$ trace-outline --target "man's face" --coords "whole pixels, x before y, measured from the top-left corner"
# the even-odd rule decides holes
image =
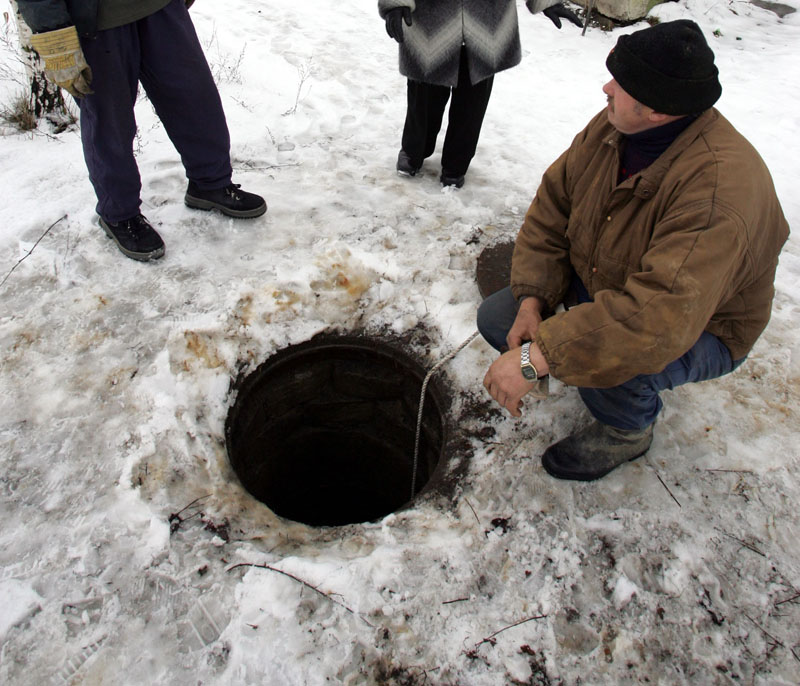
[[[619,131],[624,134],[632,134],[652,128],[662,123],[653,109],[644,105],[629,95],[616,81],[613,79],[604,85],[602,90],[607,96],[607,114],[609,122]]]

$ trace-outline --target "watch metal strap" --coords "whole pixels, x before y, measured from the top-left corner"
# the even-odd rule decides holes
[[[524,378],[529,381],[536,381],[538,378],[538,372],[530,360],[530,349],[531,343],[526,341],[521,348],[521,372]]]

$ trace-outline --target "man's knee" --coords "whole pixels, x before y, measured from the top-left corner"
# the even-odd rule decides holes
[[[505,348],[507,335],[515,319],[517,307],[516,302],[508,287],[487,297],[478,308],[477,319],[478,330],[487,342],[499,351]]]
[[[507,331],[495,321],[494,312],[491,307],[486,306],[487,301],[485,299],[478,310],[477,319],[477,328],[484,339],[495,349],[500,350],[505,344],[505,339],[507,335]]]

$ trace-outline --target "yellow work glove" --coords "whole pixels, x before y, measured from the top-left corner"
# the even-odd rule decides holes
[[[31,35],[31,44],[45,63],[45,74],[47,78],[77,98],[93,93],[90,87],[92,75],[91,70],[86,61],[80,45],[77,32],[73,25],[62,29]]]

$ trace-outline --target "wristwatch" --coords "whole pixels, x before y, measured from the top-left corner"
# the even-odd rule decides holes
[[[540,377],[535,367],[530,360],[530,350],[531,342],[525,342],[521,348],[521,373],[526,380],[531,382],[535,381]]]

